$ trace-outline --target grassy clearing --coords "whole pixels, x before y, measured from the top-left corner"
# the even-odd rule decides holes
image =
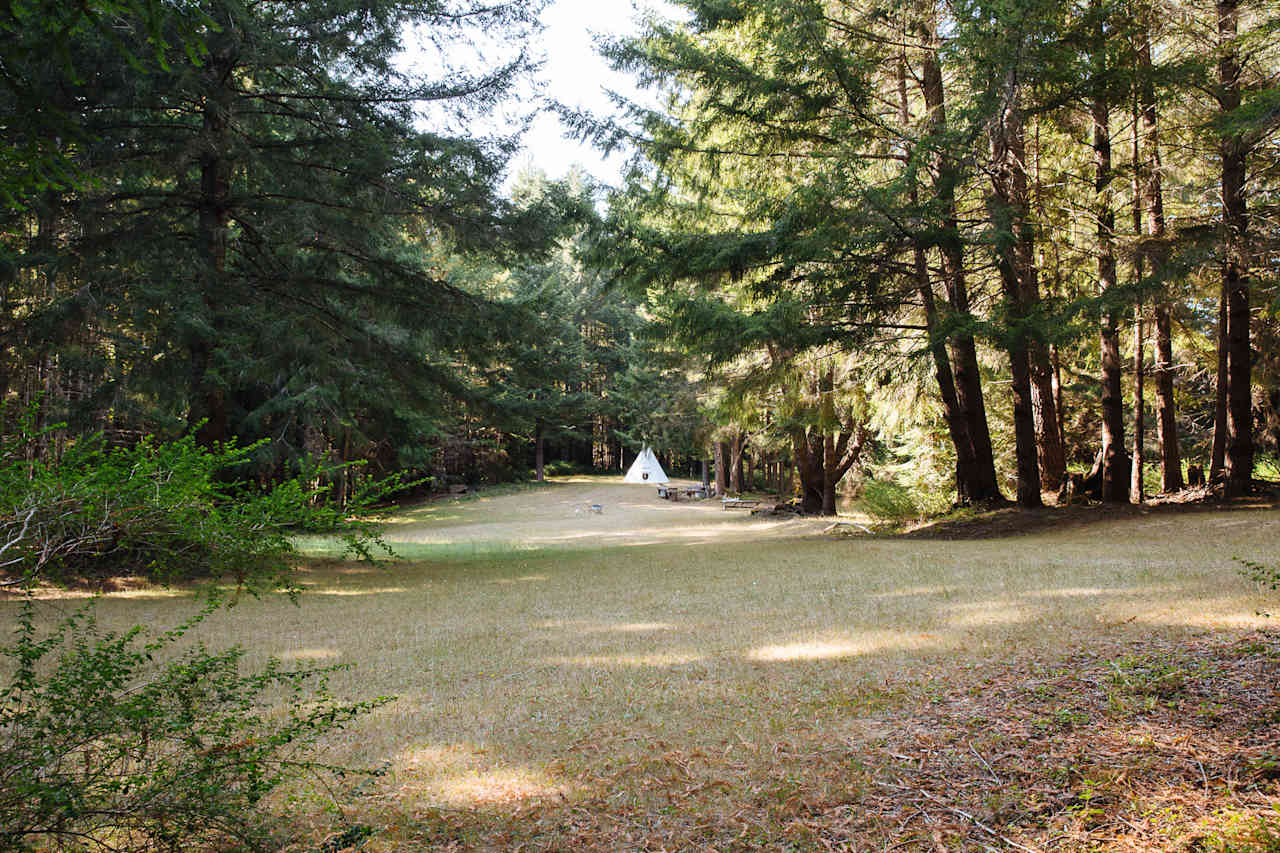
[[[355,663],[330,683],[338,696],[399,698],[328,744],[333,760],[389,770],[346,802],[350,814],[382,828],[370,849],[650,849],[815,849],[901,844],[900,849],[1056,847],[1094,843],[1095,807],[1118,813],[1128,789],[1138,804],[1159,799],[1097,770],[1107,759],[1066,754],[1106,740],[1204,738],[1187,720],[1214,721],[1225,738],[1198,758],[1210,783],[1230,752],[1261,762],[1275,745],[1275,723],[1228,711],[1275,672],[1264,597],[1238,575],[1232,555],[1270,559],[1280,538],[1280,512],[1212,513],[1120,521],[1008,539],[955,542],[822,538],[811,523],[762,522],[706,504],[664,504],[648,494],[588,479],[535,492],[432,505],[389,521],[387,537],[414,559],[377,568],[317,558],[306,563],[301,607],[280,598],[243,602],[212,627],[209,643],[241,642],[255,659]],[[1134,849],[1162,849],[1218,805],[1246,831],[1271,800],[1243,795],[1238,772],[1235,797],[1201,799],[1180,818],[1125,813]],[[168,625],[186,611],[180,597],[135,593],[102,601],[103,623]],[[1130,777],[1216,790],[1199,776],[1167,773],[1140,747],[1107,753],[1150,767]],[[591,501],[605,503],[602,515],[573,512]],[[1257,726],[1250,740],[1236,730],[1246,719]],[[1254,653],[1230,652],[1247,635]],[[1194,716],[1203,701],[1221,710]]]

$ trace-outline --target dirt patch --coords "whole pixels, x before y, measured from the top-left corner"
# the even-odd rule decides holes
[[[662,500],[653,486],[623,484],[620,477],[585,476],[560,478],[519,492],[489,496],[482,493],[459,500],[435,501],[399,511],[389,518],[383,533],[389,543],[413,557],[413,546],[491,545],[500,543],[515,547],[591,547],[674,543],[691,544],[803,535],[822,530],[822,519],[766,518],[738,510],[726,510],[718,498]],[[694,486],[694,481],[672,480],[672,486]]]

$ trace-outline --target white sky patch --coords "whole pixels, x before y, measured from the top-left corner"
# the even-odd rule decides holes
[[[677,17],[680,13],[663,0],[553,0],[542,13],[543,30],[530,47],[532,55],[543,60],[537,78],[543,84],[540,98],[526,85],[518,86],[511,101],[490,115],[465,119],[465,128],[445,110],[427,106],[422,111],[423,126],[484,136],[513,133],[533,112],[520,153],[513,158],[506,184],[509,189],[516,175],[528,169],[540,170],[556,179],[577,165],[603,184],[617,185],[631,151],[617,151],[606,157],[590,143],[569,138],[557,115],[546,109],[537,109],[543,100],[559,102],[603,118],[617,115],[606,91],[613,91],[639,103],[654,107],[661,101],[656,91],[638,89],[630,76],[614,71],[596,51],[595,37],[613,38],[639,34],[643,17],[653,11],[665,17]],[[460,45],[444,57],[418,34],[409,33],[399,67],[437,79],[451,67],[476,71],[494,67],[513,54],[512,47],[475,33],[476,43],[469,47]]]
[[[633,0],[555,0],[543,13],[545,62],[540,76],[546,81],[545,95],[573,108],[586,110],[600,116],[614,116],[613,105],[605,93],[608,89],[632,99],[651,104],[653,93],[639,91],[628,76],[614,71],[595,50],[594,36],[618,37],[637,33],[639,12]],[[629,153],[619,151],[606,158],[589,143],[569,139],[557,116],[548,111],[537,116],[524,139],[524,149],[515,162],[515,172],[531,167],[557,178],[577,164],[602,183],[617,184]]]

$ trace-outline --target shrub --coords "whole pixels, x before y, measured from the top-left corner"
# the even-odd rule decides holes
[[[219,606],[211,601],[192,620],[149,640],[138,627],[122,634],[103,633],[95,623],[92,603],[59,621],[51,632],[37,630],[36,604],[29,596],[21,609],[14,643],[0,650],[4,670],[13,672],[0,692],[0,850],[133,851],[274,850],[289,841],[286,827],[261,807],[263,798],[290,776],[327,770],[306,755],[319,736],[388,701],[385,697],[357,704],[336,702],[324,692],[324,679],[332,669],[285,670],[276,660],[254,675],[240,673],[241,650],[209,651],[200,646],[177,652],[178,642]]]
[[[395,477],[366,485],[354,503],[341,508],[325,500],[323,488],[309,486],[304,475],[267,488],[225,481],[224,476],[244,464],[256,445],[245,447],[228,444],[211,449],[197,446],[191,436],[165,444],[147,439],[130,448],[106,449],[98,439],[79,440],[59,461],[28,461],[22,451],[30,442],[30,433],[21,433],[0,443],[0,569],[12,576],[7,585],[18,585],[40,576],[54,581],[138,574],[160,583],[196,578],[226,578],[251,589],[267,584],[287,585],[289,557],[294,553],[288,534],[296,528],[342,532],[349,550],[368,558],[381,543],[374,527],[360,516],[374,500],[403,486]]]
[[[890,522],[901,522],[920,516],[920,508],[911,490],[895,482],[878,480],[867,480],[863,485],[858,505],[869,515],[879,520]]]

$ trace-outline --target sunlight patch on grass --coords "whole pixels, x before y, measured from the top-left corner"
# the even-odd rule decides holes
[[[790,643],[759,647],[749,650],[745,656],[750,660],[764,662],[781,662],[832,659],[862,656],[890,650],[919,649],[937,645],[937,638],[927,634],[910,635],[892,631],[871,631],[848,637]]]
[[[677,625],[667,622],[604,623],[567,620],[552,620],[541,623],[539,627],[557,630],[567,629],[583,634],[590,634],[616,632],[625,633],[645,633],[669,631],[676,630]]]
[[[951,615],[950,620],[952,624],[965,627],[982,627],[1000,625],[1014,625],[1025,624],[1038,618],[1041,612],[1040,608],[1029,607],[1018,602],[1004,601],[986,601],[951,605],[947,609]]]
[[[330,648],[314,647],[316,648],[295,649],[277,653],[277,657],[283,660],[312,662],[334,660],[342,656],[338,649]]]
[[[450,745],[417,747],[402,753],[393,765],[400,784],[400,794],[427,803],[435,803],[457,808],[514,804],[525,801],[563,795],[569,788],[553,779],[549,772],[525,766],[493,766],[482,749],[471,746]]]
[[[402,586],[343,588],[307,584],[303,586],[307,594],[314,595],[346,597],[351,597],[396,594],[406,592],[407,588]]]
[[[668,652],[648,654],[591,655],[546,658],[544,662],[549,664],[588,667],[670,667],[683,666],[699,662],[705,659],[704,655],[693,653]]]

